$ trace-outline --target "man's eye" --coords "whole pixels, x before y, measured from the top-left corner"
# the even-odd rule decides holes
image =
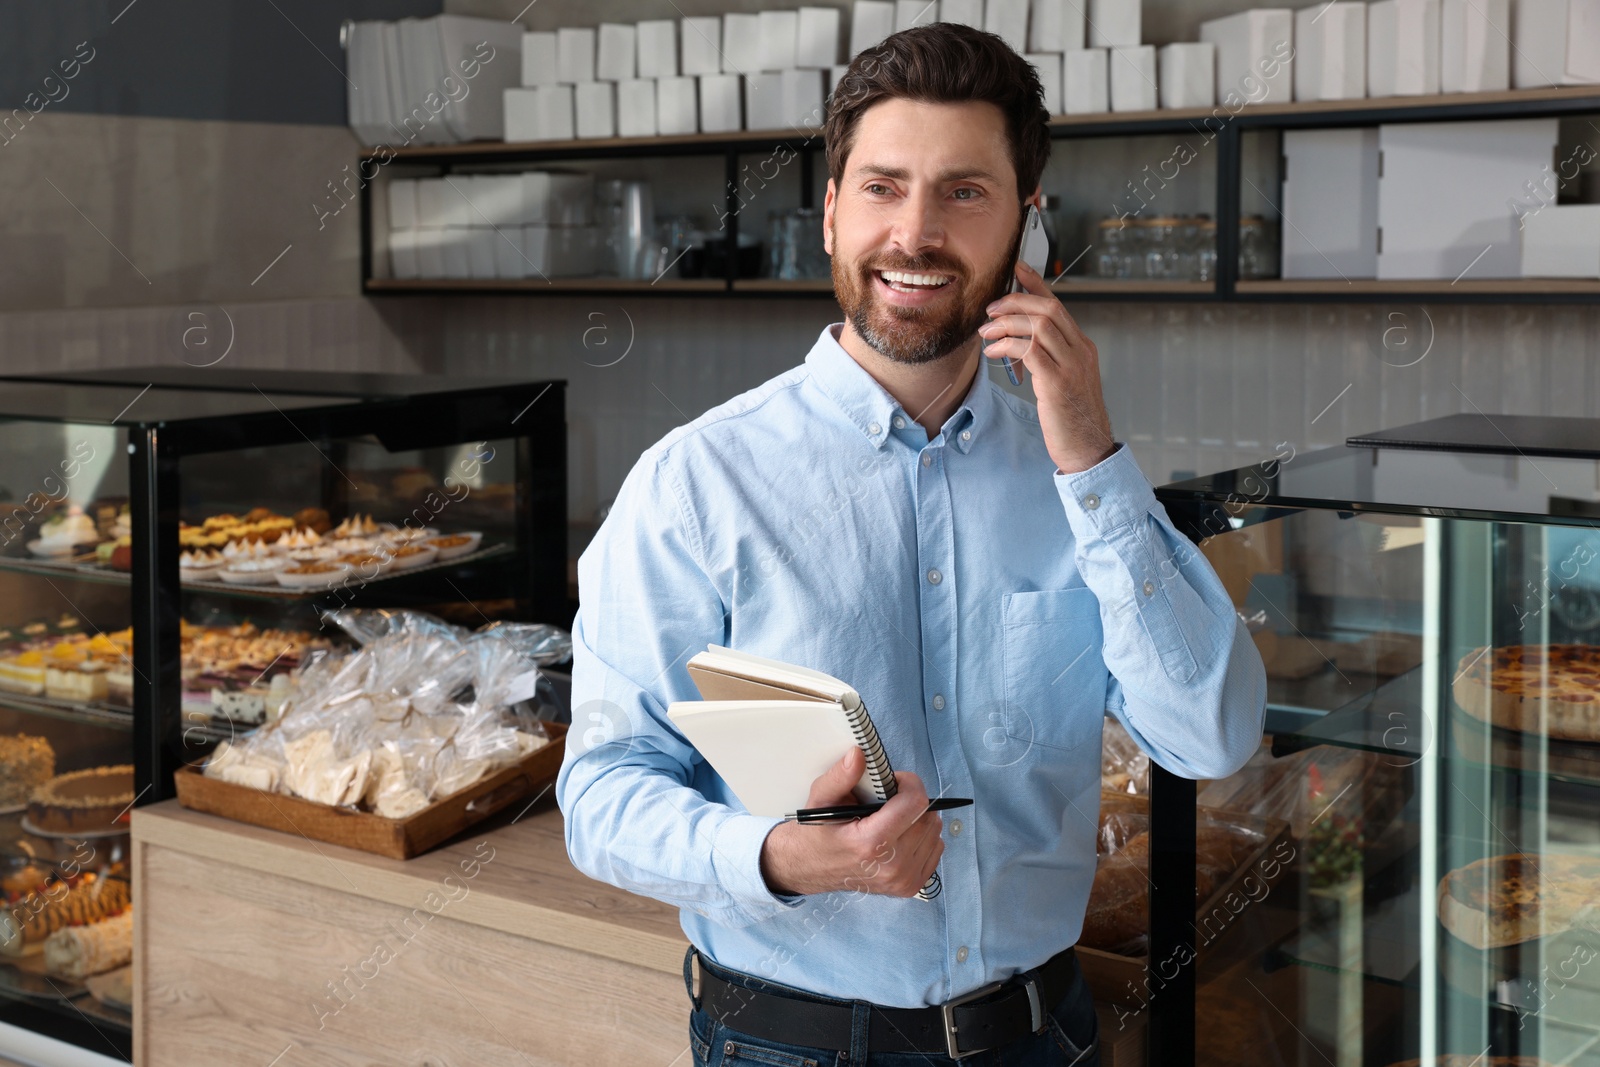
[[[975,198],[978,194],[978,190],[970,187],[964,187],[956,189],[953,195],[958,199],[962,200]]]
[[[888,187],[879,183],[873,183],[866,187],[867,191],[874,194],[884,193],[888,193]]]

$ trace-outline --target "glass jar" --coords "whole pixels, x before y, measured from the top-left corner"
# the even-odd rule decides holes
[[[1106,279],[1128,278],[1129,265],[1127,261],[1129,241],[1133,228],[1120,218],[1108,218],[1100,221],[1097,225],[1095,272],[1098,277]]]
[[[1198,226],[1196,261],[1197,272],[1195,280],[1203,282],[1215,282],[1217,266],[1217,252],[1216,243],[1217,229],[1215,221],[1208,218],[1202,218]]]
[[[1201,230],[1202,216],[1185,216],[1179,220],[1174,261],[1175,269],[1174,278],[1183,281],[1195,281],[1200,279],[1199,259],[1201,243]]]
[[[1178,219],[1171,216],[1158,216],[1144,221],[1143,276],[1152,280],[1169,280],[1177,276],[1177,241]]]
[[[1239,236],[1239,277],[1243,280],[1252,280],[1267,277],[1267,261],[1269,254],[1265,219],[1258,215],[1241,216]]]

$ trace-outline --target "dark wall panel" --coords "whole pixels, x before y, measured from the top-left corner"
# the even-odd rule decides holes
[[[345,121],[345,56],[339,46],[339,26],[344,19],[393,19],[440,14],[443,0],[131,0],[0,0],[0,115],[18,108],[199,119],[342,125]]]

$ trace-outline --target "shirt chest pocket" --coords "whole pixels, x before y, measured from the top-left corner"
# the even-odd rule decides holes
[[[1036,745],[1070,751],[1092,741],[1098,749],[1104,716],[1107,682],[1098,599],[1090,588],[1081,587],[1002,594],[1002,666],[1005,709],[1016,736],[1029,736]]]

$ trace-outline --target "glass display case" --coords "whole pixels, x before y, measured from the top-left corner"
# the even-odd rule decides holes
[[[568,625],[564,383],[168,367],[0,381],[0,892],[0,1021],[127,1059],[131,1048],[130,810],[172,795],[173,772],[272,717],[294,690],[300,667],[345,638],[322,614],[336,608],[416,607],[471,628],[502,618]]]
[[[1199,804],[1202,873],[1207,819],[1267,827],[1274,862],[1246,871],[1223,901],[1183,878],[1155,879],[1151,958],[1183,946],[1194,991],[1193,1062],[1385,1067],[1404,1063],[1600,1065],[1600,728],[1600,461],[1520,452],[1504,454],[1349,445],[1297,456],[1290,447],[1267,463],[1162,487],[1157,495],[1217,570],[1261,650],[1268,677],[1267,737],[1251,763],[1231,778],[1182,789],[1157,775],[1157,819],[1168,788],[1170,827],[1192,823],[1186,802]],[[1124,997],[1124,1014],[1151,1008],[1182,1018],[1148,983]],[[1195,842],[1169,830],[1167,848],[1194,851]],[[1200,901],[1192,924],[1180,900]]]

